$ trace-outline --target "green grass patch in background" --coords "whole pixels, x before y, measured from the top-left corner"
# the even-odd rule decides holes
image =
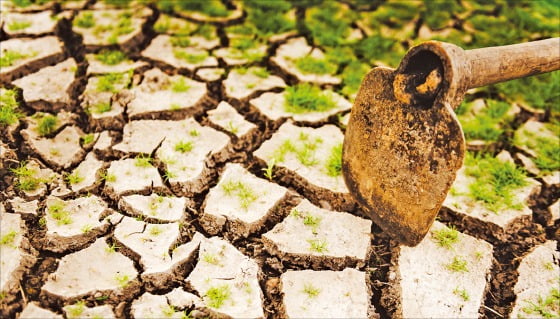
[[[469,195],[478,201],[480,201],[490,210],[496,213],[503,209],[521,209],[522,204],[515,199],[515,191],[529,184],[526,179],[527,177],[525,171],[514,164],[509,162],[504,162],[488,155],[479,156],[475,156],[471,153],[467,153],[465,158],[466,172],[467,176],[475,177],[475,181],[469,185]]]
[[[16,99],[16,90],[0,89],[0,127],[14,124],[18,122],[21,117],[23,117],[23,113],[18,110],[18,103]]]
[[[292,113],[323,112],[327,111],[337,106],[330,95],[319,88],[319,87],[304,83],[286,88],[285,95],[285,111]]]

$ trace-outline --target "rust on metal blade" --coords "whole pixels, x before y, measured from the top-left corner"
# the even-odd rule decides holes
[[[429,107],[420,107],[402,102],[395,98],[393,84],[396,72],[391,69],[378,67],[371,70],[364,79],[354,103],[344,141],[343,156],[343,174],[350,191],[368,215],[389,234],[404,244],[413,246],[419,243],[429,230],[456,176],[456,172],[462,165],[465,150],[464,135],[450,104],[438,99]]]

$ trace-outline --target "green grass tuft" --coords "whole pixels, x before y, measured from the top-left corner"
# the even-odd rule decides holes
[[[174,50],[173,52],[175,57],[179,59],[181,59],[191,64],[198,64],[202,62],[208,57],[208,53],[206,51],[202,51],[198,53],[191,53],[179,50]]]
[[[76,170],[71,174],[67,175],[66,180],[69,184],[74,185],[72,184],[77,184],[83,181],[84,179],[84,177],[80,175],[79,171],[77,170]]]
[[[465,272],[465,273],[469,271],[467,265],[467,261],[461,257],[459,256],[455,256],[450,264],[445,265],[445,266],[449,271],[456,272]]]
[[[67,225],[73,223],[70,212],[69,212],[65,209],[65,205],[62,201],[58,201],[48,206],[48,211],[53,219],[57,221],[57,225]]]
[[[38,121],[38,125],[37,128],[38,132],[41,136],[45,136],[50,134],[54,132],[58,125],[58,119],[55,115],[46,114]]]
[[[326,167],[327,175],[334,177],[339,176],[341,175],[342,167],[342,154],[343,144],[341,143],[336,145],[331,149],[331,151],[329,156],[327,159],[325,167]]]
[[[503,162],[495,158],[488,156],[474,156],[468,152],[465,161],[467,175],[477,179],[469,185],[469,195],[476,200],[483,202],[488,209],[496,213],[502,209],[520,209],[522,204],[514,202],[514,191],[527,185],[526,174],[524,170],[509,162]]]
[[[23,117],[23,113],[18,111],[18,103],[16,99],[16,91],[14,90],[0,89],[0,126],[5,126],[14,124],[18,122],[21,117]]]
[[[11,230],[6,234],[1,237],[0,238],[0,245],[13,245],[13,244],[18,233],[14,230]]]
[[[529,305],[521,309],[523,312],[529,315],[533,315],[544,318],[556,318],[560,317],[560,290],[557,288],[552,288],[549,293],[546,297],[539,296],[536,303],[529,301],[524,301],[529,304]]]
[[[328,252],[327,241],[323,239],[308,239],[307,242],[308,242],[310,246],[309,248],[310,250],[315,252],[322,253]]]
[[[222,189],[227,196],[235,196],[238,198],[240,205],[243,209],[247,210],[252,203],[258,199],[258,197],[253,189],[248,186],[240,181],[235,182],[233,181],[229,181],[222,184]]]
[[[116,65],[126,60],[127,56],[122,52],[117,50],[102,50],[101,52],[95,55],[95,59],[106,65]]]
[[[111,102],[102,102],[95,105],[91,108],[91,111],[96,114],[100,114],[108,112],[112,110]]]
[[[79,13],[79,15],[74,19],[73,23],[74,25],[83,28],[90,28],[94,26],[95,26],[95,19],[92,12],[83,11]]]
[[[315,287],[311,284],[309,283],[305,283],[304,286],[303,292],[306,294],[307,294],[308,298],[313,298],[317,297],[320,293],[321,291],[320,289]]]
[[[17,51],[11,50],[4,50],[2,56],[0,56],[0,67],[8,67],[13,65],[19,60],[35,56],[36,55],[35,51],[28,54],[25,54]]]
[[[439,246],[447,249],[451,249],[453,244],[457,243],[459,239],[458,236],[458,231],[452,226],[450,227],[444,227],[438,230],[432,232],[432,240],[434,240]]]
[[[294,113],[323,112],[335,108],[337,105],[329,94],[321,90],[319,87],[305,83],[303,84],[299,84],[287,88],[285,92],[285,103],[284,107],[286,112]]]
[[[337,66],[331,63],[325,59],[320,59],[309,56],[305,56],[295,60],[295,65],[302,73],[307,74],[333,74],[337,71]]]
[[[185,141],[180,141],[175,145],[174,150],[183,153],[187,153],[193,150],[193,142],[191,141],[183,142]]]
[[[212,287],[207,290],[205,294],[207,300],[207,304],[209,307],[218,309],[222,307],[227,300],[231,298],[231,291],[229,285],[225,284],[226,285]]]
[[[188,85],[185,79],[181,77],[177,80],[171,83],[171,88],[173,92],[177,93],[186,92],[191,88],[190,85]]]
[[[148,167],[152,166],[153,159],[148,155],[149,156],[141,155],[143,154],[139,155],[135,158],[135,166],[140,167]]]
[[[31,26],[32,24],[32,22],[28,21],[14,21],[7,25],[8,30],[13,31],[17,31],[25,29]]]

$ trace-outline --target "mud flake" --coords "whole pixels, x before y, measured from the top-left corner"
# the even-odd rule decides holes
[[[3,61],[0,73],[0,78],[16,71],[26,64],[30,64],[44,59],[48,60],[50,57],[61,56],[63,52],[63,44],[56,36],[49,36],[33,39],[15,38],[1,42],[0,45],[2,49],[0,52],[0,57]]]
[[[219,126],[230,132],[238,137],[240,137],[246,134],[251,130],[256,128],[256,125],[248,121],[235,110],[229,103],[223,101],[218,104],[217,108],[212,110],[208,111],[208,117],[210,121]]]
[[[319,208],[313,205],[308,200],[302,200],[281,223],[276,225],[273,229],[263,235],[263,240],[265,247],[271,254],[283,257],[298,259],[302,257],[317,259],[330,259],[344,265],[350,261],[359,266],[363,266],[369,254],[371,221],[354,216],[344,212],[336,212]]]
[[[157,169],[150,164],[144,167],[137,166],[135,159],[122,159],[124,160],[112,161],[105,175],[105,187],[112,197],[116,197],[128,193],[138,191],[144,191],[151,188],[162,189],[163,185],[161,177]]]
[[[342,271],[319,271],[309,270],[295,271],[289,270],[281,276],[281,288],[284,296],[283,301],[288,318],[368,318],[369,296],[365,273],[352,268],[347,268]]]
[[[47,33],[52,33],[57,22],[51,15],[51,11],[45,11],[37,13],[12,13],[3,15],[4,24],[6,33],[10,35],[23,34],[28,34],[37,35]]]
[[[13,82],[17,86],[23,89],[23,96],[27,104],[36,109],[41,110],[56,110],[64,107],[72,102],[69,93],[69,89],[74,80],[74,74],[77,66],[74,60],[70,58],[56,65],[46,67],[35,73],[26,76]]]
[[[70,126],[65,128],[52,139],[48,138],[29,139],[28,141],[31,147],[49,164],[60,168],[67,168],[77,163],[83,159],[86,154],[80,144],[80,137],[85,134],[76,126]]]
[[[343,193],[348,192],[342,176],[340,170],[329,171],[330,158],[336,165],[337,159],[333,157],[333,149],[342,144],[343,139],[343,135],[339,128],[332,125],[326,125],[319,128],[311,128],[295,126],[290,121],[281,126],[277,132],[268,140],[263,143],[260,148],[255,151],[254,155],[263,160],[269,164],[274,160],[276,166],[280,167],[284,167],[294,172],[314,185],[336,192]]]
[[[201,223],[207,232],[212,234],[216,234],[226,222],[231,223],[230,230],[237,236],[241,236],[246,237],[262,227],[271,214],[272,210],[287,193],[287,189],[278,185],[259,178],[251,174],[240,165],[236,164],[228,163],[217,185],[211,189],[206,199],[203,216],[201,218]]]
[[[262,307],[263,297],[258,280],[259,267],[255,261],[244,255],[226,241],[216,237],[202,240],[200,246],[198,263],[186,280],[198,293],[202,298],[206,306],[213,312],[233,317],[248,317],[255,318],[264,316]]]
[[[174,46],[171,42],[171,38],[167,35],[160,35],[153,39],[149,46],[142,52],[143,56],[157,61],[161,61],[177,68],[185,68],[191,71],[199,67],[214,67],[218,66],[218,60],[213,56],[209,55],[207,49],[201,48],[196,46],[178,47]],[[208,46],[208,42],[206,44],[202,46]]]
[[[560,284],[560,268],[559,264],[560,254],[557,248],[559,244],[555,241],[548,241],[542,245],[538,246],[530,253],[523,258],[518,268],[519,276],[518,280],[514,288],[514,291],[517,297],[510,317],[514,318],[544,316],[544,311],[552,316],[551,317],[560,315],[560,308],[558,304],[559,293],[558,288]]]
[[[315,59],[319,61],[325,60],[325,55],[320,49],[309,46],[304,38],[301,37],[288,40],[287,42],[279,47],[275,56],[271,58],[271,61],[288,73],[294,76],[301,82],[309,82],[319,84],[331,84],[336,85],[341,83],[340,79],[328,73],[334,73],[335,69],[331,72],[327,72],[323,74],[312,73],[307,71],[302,71],[298,66],[297,59],[308,58]],[[324,61],[325,65],[329,61]]]
[[[70,319],[75,318],[99,318],[114,319],[115,315],[111,307],[107,305],[92,307],[88,307],[78,301],[77,303],[63,307],[66,317]]]
[[[137,195],[123,196],[119,202],[119,208],[135,215],[152,218],[168,222],[175,222],[180,220],[183,216],[186,206],[186,197],[181,197],[163,196],[155,194],[150,194],[149,196]]]
[[[277,87],[282,88],[286,86],[285,82],[278,76],[268,74],[266,69],[259,67],[251,67],[246,69],[233,69],[224,82],[225,89],[227,95],[239,99],[243,99],[248,97],[253,93],[257,91],[267,91]]]
[[[181,75],[168,76],[159,69],[151,69],[145,73],[142,83],[131,90],[133,97],[128,106],[127,113],[132,117],[152,112],[171,111],[178,111],[187,109],[196,106],[207,93],[206,84],[192,80]]]
[[[56,240],[58,236],[64,237],[79,236],[102,226],[106,221],[99,222],[100,217],[105,213],[108,208],[107,203],[97,196],[93,196],[81,197],[70,200],[63,200],[53,197],[47,198],[46,204],[45,217],[47,229],[47,236],[54,236],[53,240]]]
[[[31,319],[42,318],[63,319],[62,315],[57,314],[51,311],[38,306],[34,303],[28,303],[18,317],[21,319]]]
[[[311,111],[303,113],[293,113],[286,110],[286,101],[285,96],[286,92],[278,93],[267,92],[254,99],[250,100],[251,105],[255,106],[261,112],[271,119],[275,120],[286,117],[291,118],[296,121],[316,122],[325,120],[330,116],[342,111],[348,110],[352,107],[351,103],[338,94],[329,90],[325,90],[324,92],[336,105],[335,107],[327,111],[322,112],[316,111]]]
[[[476,317],[484,297],[486,282],[486,276],[490,270],[492,263],[492,246],[486,242],[461,233],[457,233],[457,239],[448,247],[443,247],[439,242],[437,234],[443,231],[450,231],[447,227],[436,221],[428,234],[417,247],[408,247],[402,246],[398,259],[398,272],[401,276],[400,281],[402,317]]]
[[[71,298],[81,296],[85,294],[90,294],[96,291],[125,289],[135,278],[138,274],[131,260],[117,252],[111,250],[109,246],[105,243],[105,238],[99,238],[89,247],[61,258],[58,268],[49,278],[42,289],[46,292],[66,298]],[[111,265],[110,269],[106,265]]]
[[[93,153],[89,153],[86,157],[84,161],[79,164],[66,179],[70,185],[73,192],[87,191],[91,190],[97,186],[98,182],[98,173],[103,166],[103,162],[97,159]]]

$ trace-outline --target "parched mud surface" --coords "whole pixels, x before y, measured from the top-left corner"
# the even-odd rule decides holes
[[[461,15],[446,17],[448,24],[435,27],[422,13],[414,14],[405,24],[384,15],[390,7],[398,13],[403,2],[359,1],[330,2],[313,6],[289,4],[279,13],[291,27],[264,35],[248,28],[256,12],[253,2],[224,1],[225,16],[214,17],[195,11],[179,10],[169,13],[152,1],[121,1],[125,7],[113,6],[120,1],[85,0],[64,2],[46,1],[21,8],[2,0],[1,57],[7,59],[8,50],[26,50],[0,70],[2,103],[13,96],[22,115],[14,124],[0,126],[0,317],[196,318],[324,318],[476,317],[485,318],[560,316],[558,242],[560,235],[558,170],[541,171],[534,166],[535,146],[514,137],[526,126],[557,139],[558,113],[514,105],[501,123],[503,134],[494,142],[480,142],[467,137],[469,151],[486,154],[527,170],[525,187],[513,192],[516,208],[493,211],[458,192],[468,178],[458,180],[427,237],[415,248],[400,246],[366,217],[352,199],[340,174],[340,153],[335,152],[341,143],[357,88],[349,85],[346,59],[359,58],[368,67],[388,65],[391,58],[382,61],[363,50],[385,50],[378,31],[395,41],[392,48],[399,55],[416,42],[461,32],[472,37],[477,34],[468,20],[475,16],[495,17],[501,6],[463,4]],[[334,103],[329,110],[296,111],[285,106],[288,90],[304,82],[314,85]],[[335,41],[320,33],[323,11],[345,23],[344,41]],[[471,92],[467,100],[503,98],[496,93]],[[305,56],[328,65],[298,66]],[[375,27],[366,21],[378,13],[381,23]],[[349,57],[344,50],[333,53],[338,44],[342,49],[357,48]],[[356,45],[377,37],[371,46]]]

